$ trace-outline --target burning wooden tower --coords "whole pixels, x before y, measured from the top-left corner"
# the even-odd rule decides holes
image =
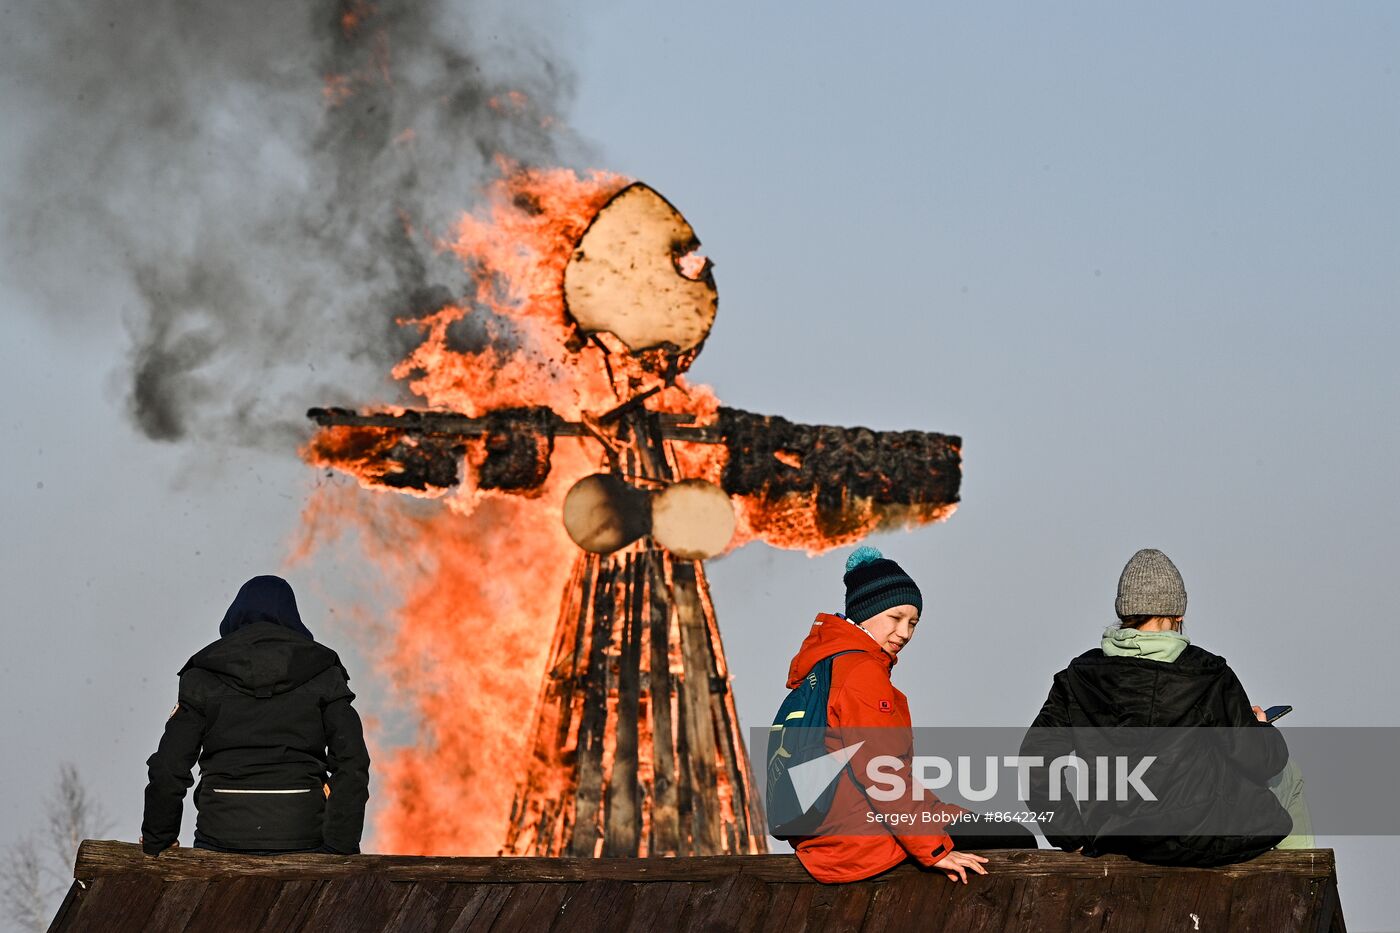
[[[881,525],[922,523],[947,517],[958,501],[961,440],[943,434],[802,425],[728,408],[691,413],[660,410],[648,404],[690,366],[713,325],[718,301],[709,263],[694,254],[699,242],[680,213],[651,188],[637,182],[616,193],[594,216],[564,268],[562,294],[578,339],[604,348],[619,400],[613,408],[569,421],[547,406],[507,408],[477,418],[446,411],[359,413],[342,409],[312,409],[310,417],[340,440],[358,433],[357,448],[382,462],[379,482],[409,490],[455,485],[470,442],[485,452],[471,463],[477,488],[527,494],[540,488],[548,475],[556,436],[589,437],[598,444],[600,471],[575,483],[562,504],[565,528],[580,550],[561,607],[532,729],[530,760],[515,793],[503,853],[520,855],[639,856],[743,854],[764,852],[766,834],[743,745],[727,665],[702,562],[732,546],[737,518],[747,534],[781,546],[832,547]]]

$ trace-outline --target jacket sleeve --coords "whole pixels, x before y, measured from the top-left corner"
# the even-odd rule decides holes
[[[148,782],[145,790],[142,829],[143,851],[148,855],[157,855],[177,841],[182,817],[184,795],[193,782],[192,770],[200,751],[206,726],[204,711],[182,677],[178,705],[168,719],[156,752],[147,760]]]
[[[1227,755],[1246,777],[1257,783],[1265,783],[1283,770],[1290,757],[1283,735],[1271,724],[1260,722],[1254,715],[1251,704],[1240,681],[1233,671],[1227,668],[1222,684],[1220,699],[1223,709],[1223,728],[1219,730],[1224,737]]]
[[[945,826],[964,812],[962,808],[943,802],[930,791],[922,788],[917,800],[911,758],[911,730],[908,723],[895,721],[891,711],[898,709],[893,687],[885,670],[877,664],[859,661],[853,665],[839,688],[833,690],[842,747],[862,743],[849,763],[849,772],[874,812],[882,815],[908,814],[909,823],[889,822],[887,826],[931,827]],[[895,840],[920,864],[930,868],[954,849],[953,839],[946,832],[903,833],[890,831]],[[875,798],[867,781],[872,760],[878,756],[889,756],[900,760],[897,768],[881,767],[882,773],[901,778],[907,791],[897,799],[886,802]]]
[[[1059,787],[1056,801],[1051,799],[1051,765],[1055,760],[1074,753],[1068,706],[1068,693],[1062,675],[1056,675],[1046,700],[1023,740],[1019,751],[1022,758],[1041,758],[1042,764],[1028,769],[1028,796],[1026,802],[1030,810],[1051,815],[1049,821],[1039,827],[1047,840],[1056,847],[1066,851],[1074,851],[1087,845],[1090,840],[1082,817],[1068,783],[1067,769],[1060,769],[1054,774]]]
[[[335,853],[358,854],[368,793],[369,755],[364,741],[361,720],[352,705],[354,697],[342,675],[324,702],[322,717],[327,744],[328,795],[323,828],[323,845]]]

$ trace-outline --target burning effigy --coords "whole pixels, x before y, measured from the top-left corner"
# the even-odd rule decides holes
[[[609,174],[511,169],[488,193],[486,210],[463,216],[450,246],[473,277],[474,296],[404,324],[417,328],[423,340],[393,371],[428,407],[310,410],[320,429],[303,452],[309,462],[353,475],[365,489],[441,500],[439,517],[413,520],[438,559],[428,581],[410,595],[386,666],[409,691],[423,727],[422,741],[392,753],[379,844],[387,850],[589,856],[754,854],[765,850],[765,831],[740,731],[723,645],[702,562],[753,541],[815,553],[852,542],[878,529],[942,521],[957,507],[961,438],[937,433],[805,425],[722,406],[712,390],[685,378],[715,322],[719,301],[711,264],[682,214],[650,187]],[[485,657],[475,630],[519,632],[524,647],[509,662],[518,683],[535,673],[533,707],[481,687],[500,671],[501,658]],[[511,776],[515,792],[481,785],[485,759]],[[528,592],[533,603],[501,603],[501,589]],[[547,606],[553,633],[540,638]]]

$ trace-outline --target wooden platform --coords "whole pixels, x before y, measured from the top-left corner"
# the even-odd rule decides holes
[[[446,858],[378,856],[245,857],[179,849],[148,859],[135,844],[89,840],[80,847],[73,886],[50,931],[201,931],[275,933],[294,931],[609,931],[697,930],[712,931],[1024,931],[1034,933],[1065,931],[1209,931],[1223,933],[1344,933],[1332,849],[1274,852],[1242,865],[1219,869],[1166,869],[1110,857],[1090,859],[1053,850],[988,852],[990,874],[964,886],[907,864],[867,882],[836,886],[815,883],[792,855],[654,859]]]

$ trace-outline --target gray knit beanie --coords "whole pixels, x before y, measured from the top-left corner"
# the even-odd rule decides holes
[[[1181,575],[1171,560],[1159,549],[1141,549],[1129,560],[1120,575],[1115,606],[1119,618],[1139,615],[1174,617],[1184,615],[1187,604],[1187,595]]]

